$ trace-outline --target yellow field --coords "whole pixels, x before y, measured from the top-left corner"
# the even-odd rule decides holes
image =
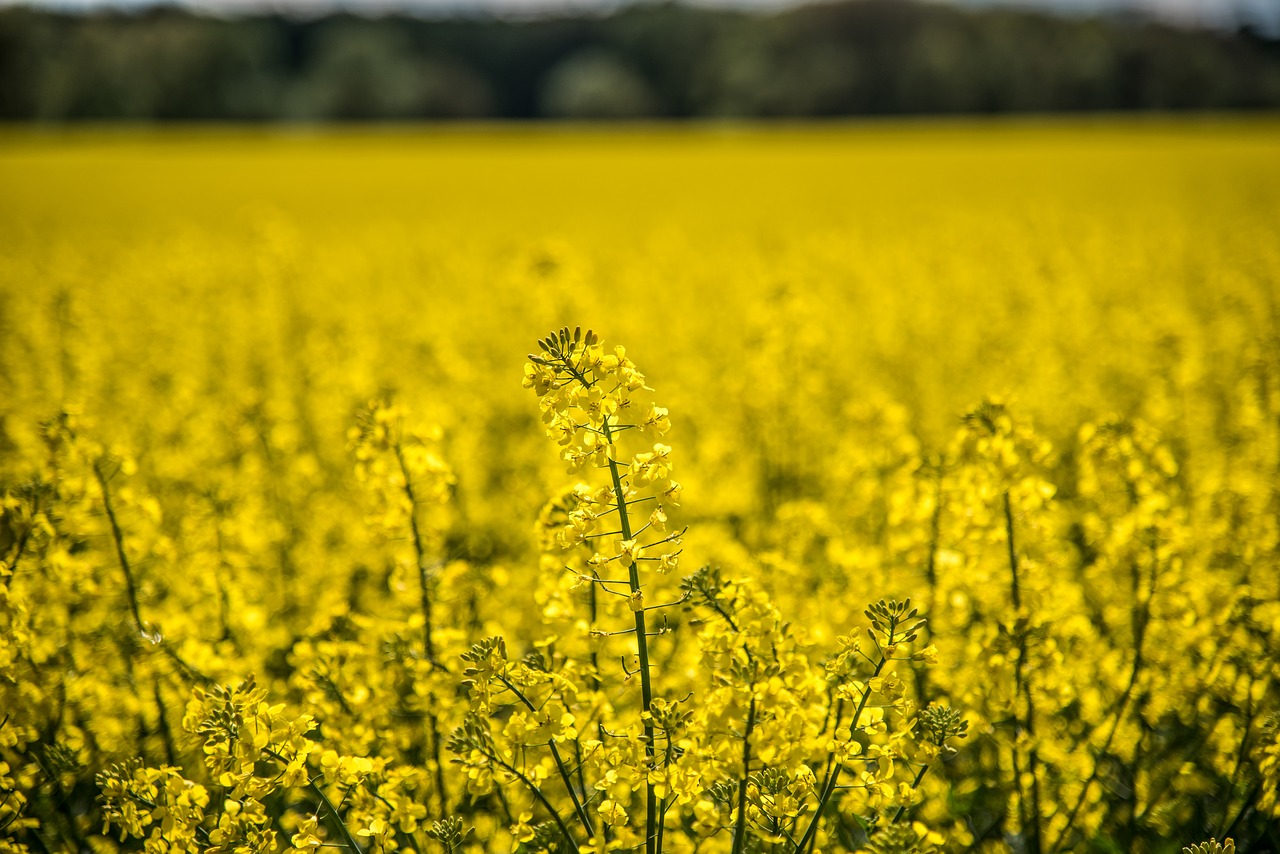
[[[0,131],[0,851],[146,850],[311,850],[323,840],[359,850],[782,853],[810,850],[1163,851],[1230,834],[1244,851],[1274,850],[1280,753],[1280,121],[1261,119],[663,129]],[[930,623],[905,645],[891,604],[868,636],[867,602],[909,598]],[[603,350],[572,342],[526,367],[537,340],[567,324],[603,336]],[[945,704],[969,722],[966,736],[932,737]],[[641,510],[618,505],[611,467]],[[635,613],[660,633],[637,645]],[[580,472],[566,473],[565,452],[585,454]]]

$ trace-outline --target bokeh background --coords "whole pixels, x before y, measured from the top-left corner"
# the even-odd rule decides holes
[[[597,607],[564,569],[568,559],[617,568],[621,530],[576,547],[559,522],[574,480],[603,483],[603,471],[568,472],[521,377],[539,336],[579,324],[624,347],[670,415],[669,442],[682,497],[667,521],[683,534],[678,571],[645,573],[644,602],[676,602],[685,575],[718,566],[755,611],[749,648],[705,609],[667,608],[653,646],[660,696],[688,699],[695,716],[672,777],[686,787],[667,824],[669,854],[785,854],[777,824],[746,831],[721,793],[768,767],[812,806],[840,731],[840,699],[881,669],[826,669],[878,597],[913,598],[942,666],[899,660],[872,707],[893,726],[844,730],[871,754],[813,825],[819,851],[1167,854],[1231,836],[1242,854],[1280,851],[1280,218],[1280,6],[1273,0],[1047,0],[1017,4],[856,0],[807,5],[496,1],[423,4],[212,1],[180,5],[65,3],[0,6],[0,676],[0,852],[313,851],[345,823],[360,854],[538,854],[565,850],[548,821],[575,793],[619,828],[610,852],[629,852],[653,776],[641,742],[629,595]],[[514,657],[544,649],[565,679],[584,672],[572,711],[595,766],[540,803],[500,773],[451,763],[450,736],[474,710],[457,662],[475,642],[500,634]],[[318,789],[286,783],[252,743],[238,769],[263,797],[240,800],[200,738],[219,713],[197,686],[242,684],[252,676],[268,716],[321,726],[288,749],[338,806],[316,827]],[[557,774],[544,748],[502,702],[491,725],[504,754],[533,774]],[[947,705],[971,725],[947,762],[918,742],[913,714],[927,703]],[[151,776],[176,800],[205,791],[208,803],[184,814],[106,794]],[[788,659],[785,691],[727,665],[738,653],[776,660]],[[425,822],[450,816],[471,829],[465,845],[443,845]]]

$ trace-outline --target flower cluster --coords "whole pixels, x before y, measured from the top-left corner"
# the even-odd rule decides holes
[[[672,476],[672,447],[659,441],[672,427],[667,409],[644,400],[645,379],[620,345],[608,353],[594,332],[565,329],[538,342],[543,353],[529,356],[523,384],[537,393],[547,436],[562,446],[561,456],[572,475],[591,469],[608,470],[609,479],[594,489],[588,484],[574,489],[574,503],[555,539],[562,548],[569,548],[598,537],[613,548],[594,548],[587,564],[596,573],[615,563],[628,570],[641,562],[663,573],[677,569],[681,534],[668,529],[667,507],[679,506],[682,487]],[[620,530],[609,533],[602,530],[615,512]]]
[[[746,854],[824,851],[1065,851],[1203,834],[1256,840],[1277,814],[1275,520],[1272,482],[1280,382],[1263,361],[1232,399],[1230,459],[1205,453],[1206,442],[1160,408],[1062,425],[1034,426],[1025,407],[991,400],[971,410],[949,442],[929,439],[902,406],[872,398],[764,411],[789,400],[782,368],[824,358],[809,339],[761,338],[771,361],[751,364],[761,394],[719,398],[728,418],[744,419],[731,449],[708,421],[672,420],[629,355],[586,332],[563,330],[542,341],[525,374],[540,404],[461,421],[442,408],[445,429],[418,426],[402,405],[370,404],[347,432],[315,411],[349,413],[350,397],[249,394],[224,409],[225,431],[203,418],[159,414],[132,454],[96,437],[113,435],[69,407],[44,423],[28,470],[0,482],[0,795],[0,850],[309,851],[560,854]],[[474,346],[457,362],[444,350],[422,357],[432,368],[478,377]],[[556,453],[524,447],[535,410]],[[698,500],[682,508],[673,457]],[[173,396],[206,412],[191,388]]]

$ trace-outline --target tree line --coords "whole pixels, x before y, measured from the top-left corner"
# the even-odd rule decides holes
[[[576,15],[522,20],[483,18],[364,17],[345,13],[306,18],[270,14],[225,18],[160,6],[139,12],[58,13],[21,7],[0,10],[0,119],[49,121],[106,120],[298,120],[758,118],[1127,110],[1232,110],[1280,108],[1280,41],[1257,33],[1182,29],[1132,17],[1067,18],[1010,9],[967,9],[901,0],[846,0],[771,12],[711,9],[669,3],[632,5],[605,16]]]

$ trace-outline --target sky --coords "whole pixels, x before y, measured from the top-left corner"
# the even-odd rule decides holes
[[[623,4],[629,0],[0,0],[0,5],[22,4],[57,8],[134,7],[154,5],[160,2],[221,12],[272,11],[276,10],[317,11],[339,8],[374,12],[392,10],[435,12],[445,11],[526,15],[560,11],[605,11]],[[1183,24],[1234,29],[1243,24],[1252,24],[1270,32],[1280,32],[1280,0],[941,0],[959,5],[978,6],[1003,5],[1076,14],[1134,13]],[[706,5],[738,7],[776,7],[796,4],[804,0],[685,0]]]

